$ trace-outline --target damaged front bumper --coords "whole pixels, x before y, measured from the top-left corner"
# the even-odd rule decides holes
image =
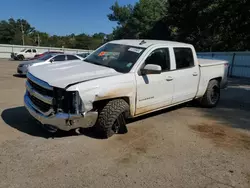
[[[76,114],[78,115],[63,113],[58,113],[47,116],[42,113],[32,102],[26,92],[24,99],[24,104],[26,108],[33,117],[38,120],[41,124],[45,125],[49,125],[57,129],[59,129],[65,131],[69,131],[73,129],[80,128],[89,128],[94,126],[97,120],[98,116],[98,112],[88,112],[81,114]]]

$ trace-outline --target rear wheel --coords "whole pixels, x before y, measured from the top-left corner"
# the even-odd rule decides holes
[[[108,138],[114,135],[115,134],[124,133],[126,129],[126,120],[125,122],[126,115],[129,109],[129,106],[127,102],[122,99],[116,99],[108,102],[103,108],[99,110],[99,116],[95,127],[102,137],[107,138]]]
[[[217,106],[218,103],[220,99],[220,86],[218,81],[216,80],[211,80],[208,85],[206,92],[204,95],[201,100],[201,104],[202,106],[211,108]]]

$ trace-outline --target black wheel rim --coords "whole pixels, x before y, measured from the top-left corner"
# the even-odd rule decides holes
[[[211,100],[213,104],[217,103],[217,102],[219,98],[219,94],[220,96],[219,92],[219,88],[216,86],[215,85],[212,89],[211,94]]]
[[[112,131],[113,130],[115,134],[118,134],[120,130],[121,127],[125,125],[125,121],[124,114],[120,114],[112,127]]]

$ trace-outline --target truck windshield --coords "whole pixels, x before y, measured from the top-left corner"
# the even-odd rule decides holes
[[[137,47],[126,45],[108,43],[87,57],[84,61],[98,65],[108,67],[114,69],[118,72],[124,73],[128,73],[132,68],[141,55],[145,50],[145,48]]]
[[[23,49],[19,52],[23,52],[27,49]]]

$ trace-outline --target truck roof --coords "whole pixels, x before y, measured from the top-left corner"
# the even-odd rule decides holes
[[[148,47],[153,45],[164,44],[168,46],[175,47],[175,46],[182,47],[192,47],[192,45],[191,44],[183,43],[172,41],[156,40],[140,39],[141,40],[135,39],[124,39],[120,40],[115,40],[110,42],[110,43],[117,44],[131,45],[132,46],[148,48]]]

